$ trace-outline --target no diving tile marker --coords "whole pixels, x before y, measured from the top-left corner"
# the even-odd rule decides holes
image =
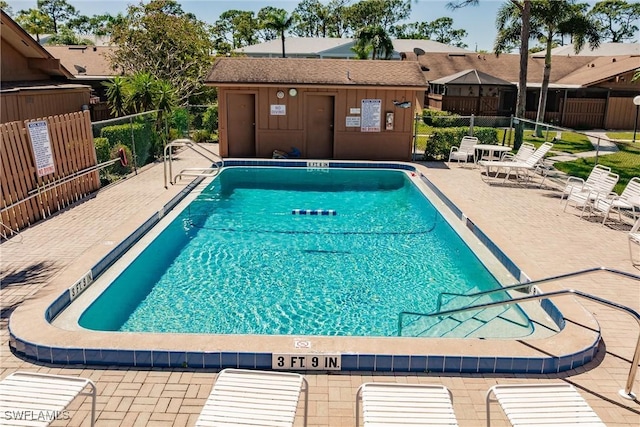
[[[291,215],[300,215],[323,216],[336,216],[337,214],[338,213],[334,210],[325,210],[319,209],[315,210],[307,209],[293,209],[291,213],[293,214]]]

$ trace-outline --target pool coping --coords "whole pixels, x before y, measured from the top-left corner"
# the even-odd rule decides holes
[[[84,255],[75,263],[55,278],[36,298],[21,305],[12,315],[9,325],[11,350],[26,358],[53,364],[112,365],[143,367],[180,367],[221,369],[226,367],[272,369],[272,348],[285,349],[282,353],[298,354],[341,355],[342,371],[522,373],[550,374],[582,366],[595,358],[600,340],[600,328],[594,317],[573,299],[542,300],[541,306],[562,329],[557,335],[542,339],[464,339],[442,338],[366,337],[268,336],[116,333],[91,331],[65,331],[54,326],[49,322],[70,303],[72,296],[85,288],[189,193],[202,180],[197,178],[152,216],[141,222],[136,219],[115,231],[112,240],[122,242],[104,255],[105,248],[99,248]],[[413,164],[400,162],[269,160],[225,159],[224,166],[278,166],[311,168],[338,167],[399,169],[414,173],[427,185],[514,276],[526,281],[527,277],[507,255],[503,252]]]

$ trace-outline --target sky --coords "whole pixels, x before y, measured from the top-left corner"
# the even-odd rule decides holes
[[[494,39],[496,35],[495,18],[497,11],[505,1],[489,0],[480,0],[477,6],[469,6],[456,10],[452,10],[447,7],[448,0],[412,0],[412,17],[406,22],[429,22],[441,17],[447,16],[453,18],[453,29],[465,29],[469,35],[462,40],[470,50],[481,50],[492,51]],[[289,12],[293,11],[299,2],[298,0],[279,1],[275,0],[237,0],[233,1],[217,0],[178,0],[185,12],[193,13],[198,19],[211,24],[216,21],[221,13],[231,9],[257,11],[266,6],[271,6],[284,9]],[[82,14],[89,16],[107,13],[114,15],[120,12],[125,13],[128,4],[138,4],[140,1],[102,0],[66,0]],[[36,0],[7,0],[14,14],[23,9],[36,8]]]

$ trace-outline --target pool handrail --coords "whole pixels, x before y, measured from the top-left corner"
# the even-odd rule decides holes
[[[635,319],[640,329],[640,313],[629,307],[574,289],[563,289],[556,291],[552,291],[544,293],[531,294],[526,296],[500,301],[496,301],[454,309],[438,311],[431,313],[423,313],[401,312],[399,316],[399,327],[398,334],[401,334],[402,317],[406,314],[430,317],[442,316],[483,309],[489,307],[511,304],[535,300],[548,299],[560,296],[573,295],[628,313]],[[640,333],[639,333],[625,388],[618,391],[621,397],[632,400],[636,400],[636,396],[632,391],[633,384],[640,361]],[[541,281],[550,281],[571,276],[599,271],[605,271],[615,273],[640,281],[640,276],[625,272],[605,267],[598,267],[567,274],[541,279]],[[529,286],[532,282],[527,283]]]
[[[468,294],[446,292],[442,292],[439,294],[435,311],[440,311],[442,304],[443,296],[464,297],[478,297],[510,290],[517,290],[527,288],[527,292],[531,292],[532,286],[542,283],[559,280],[566,278],[602,271],[608,272],[624,276],[636,280],[640,280],[640,277],[626,272],[601,266],[602,267],[595,267],[558,275],[546,277],[546,278],[515,284],[499,288]]]
[[[169,182],[174,185],[175,181],[175,178],[179,176],[215,176],[219,171],[220,167],[224,165],[224,159],[216,153],[188,138],[179,138],[167,143],[164,148],[163,158],[164,174],[164,184],[165,188],[168,188],[167,179],[167,174],[169,177]],[[169,149],[174,147],[186,147],[192,150],[212,163],[212,167],[206,168],[192,168],[183,170],[174,177],[172,171],[172,157],[170,152],[168,153]],[[212,158],[208,157],[208,155],[198,150],[202,150],[214,157]],[[167,172],[167,159],[169,167]],[[200,173],[195,172],[200,170]]]

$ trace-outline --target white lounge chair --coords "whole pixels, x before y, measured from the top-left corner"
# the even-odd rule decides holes
[[[619,220],[622,221],[621,211],[624,210],[631,212],[634,220],[640,217],[640,177],[633,177],[627,184],[621,194],[611,193],[603,197],[598,197],[594,202],[593,206],[594,210],[604,213],[602,224],[604,225],[610,214],[614,210],[618,212]]]
[[[0,381],[0,413],[2,417],[0,425],[23,426],[48,426],[58,418],[64,419],[70,415],[63,412],[70,403],[79,395],[87,395],[92,397],[91,416],[90,425],[95,426],[96,387],[94,383],[88,379],[77,377],[24,372],[15,372]]]
[[[633,255],[632,247],[634,244],[640,246],[640,219],[638,219],[633,226],[628,235],[630,256],[631,261],[634,266],[640,265],[640,257],[636,260]]]
[[[305,392],[304,415],[304,425],[307,426],[308,390],[308,384],[304,376],[295,373],[236,369],[225,369],[220,372],[212,391],[197,421],[195,426],[293,426],[301,390]]]
[[[553,144],[549,142],[545,142],[532,153],[524,160],[516,161],[479,161],[478,164],[484,167],[487,181],[491,178],[492,168],[495,169],[494,177],[496,177],[503,171],[505,174],[504,182],[506,182],[513,171],[518,179],[523,172],[527,178],[530,172],[535,171],[538,163],[542,161],[545,155],[553,146]]]
[[[459,162],[462,161],[467,163],[470,157],[473,162],[475,156],[475,150],[474,145],[477,145],[479,143],[478,138],[469,136],[464,136],[461,141],[459,146],[451,146],[448,162],[455,160]]]
[[[577,208],[582,208],[580,217],[582,217],[587,208],[592,209],[595,202],[598,198],[604,198],[612,192],[619,179],[619,175],[612,172],[607,172],[603,171],[594,175],[593,179],[588,186],[586,185],[581,188],[577,187],[572,188],[571,192],[568,194],[563,211],[566,211],[567,206],[571,203]]]
[[[605,427],[605,425],[573,386],[569,384],[562,383],[556,384],[497,385],[490,388],[486,396],[486,407],[487,427],[490,427],[490,404],[495,401],[499,403],[512,426],[516,427],[537,426],[566,426]]]
[[[529,156],[535,152],[536,148],[532,143],[527,142],[523,142],[522,144],[516,153],[508,152],[504,153],[500,160],[503,161],[525,161]]]
[[[561,203],[574,189],[582,190],[586,188],[590,188],[594,182],[594,181],[598,179],[599,175],[603,173],[610,173],[612,168],[598,164],[596,164],[592,169],[589,175],[586,180],[578,177],[569,176],[565,184],[561,198],[560,197]]]
[[[386,383],[365,383],[360,386],[356,395],[356,427],[359,427],[360,401],[362,401],[363,422],[365,427],[388,426],[458,426],[453,408],[451,392],[445,387],[441,385]]]

